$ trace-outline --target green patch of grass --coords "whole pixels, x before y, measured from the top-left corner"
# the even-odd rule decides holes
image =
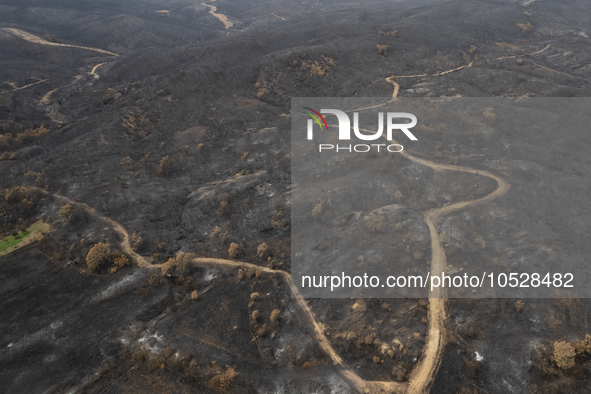
[[[14,246],[19,244],[23,241],[32,236],[37,236],[37,238],[43,234],[50,231],[49,225],[40,221],[39,221],[31,225],[27,230],[18,232],[14,235],[11,235],[0,240],[0,256],[6,253],[8,253],[8,249]]]
[[[23,240],[31,236],[31,231],[28,230],[23,233],[24,232],[17,232],[19,233],[15,236],[12,235],[4,238],[5,239],[0,240],[0,253],[9,248],[20,243]]]

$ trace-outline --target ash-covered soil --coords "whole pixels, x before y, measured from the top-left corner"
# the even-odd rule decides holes
[[[0,27],[20,29],[52,42],[105,49],[120,55],[113,58],[89,50],[34,44],[0,29],[0,188],[1,238],[42,218],[54,229],[41,241],[0,259],[1,286],[0,384],[12,393],[51,392],[229,392],[342,393],[353,392],[318,347],[295,312],[289,289],[273,276],[247,271],[193,268],[175,276],[122,263],[118,235],[106,223],[39,193],[12,187],[31,184],[86,204],[136,234],[133,248],[157,265],[183,252],[210,257],[232,258],[272,268],[290,271],[290,97],[341,96],[392,97],[394,74],[401,97],[480,96],[582,97],[590,94],[589,10],[586,1],[431,1],[369,2],[217,1],[208,3],[234,24],[229,29],[204,5],[194,1],[53,2],[1,0]],[[430,125],[420,128],[421,144],[409,150],[417,157],[495,172],[513,185],[509,193],[484,207],[457,212],[438,221],[449,265],[457,268],[476,258],[500,269],[526,269],[541,258],[546,262],[579,261],[588,255],[586,124],[579,134],[539,135],[526,124],[510,123],[497,112],[495,121],[471,114],[486,131],[472,133]],[[445,350],[431,393],[584,392],[589,384],[588,302],[584,299],[516,299],[449,300]],[[423,349],[428,325],[428,303],[420,299],[370,299],[308,300],[333,347],[362,379],[406,382]],[[439,174],[401,158],[376,167],[401,189],[402,199],[378,193],[374,201],[351,208],[364,216],[393,203],[415,221],[416,236],[426,231],[420,212],[444,204],[486,195],[495,185],[475,175]],[[396,250],[412,265],[429,263],[429,240],[416,241],[422,255]],[[111,254],[92,272],[87,254],[98,243],[109,244]],[[405,246],[406,227],[379,235]],[[336,234],[316,243],[318,250],[336,240]],[[351,172],[344,165],[334,178]]]

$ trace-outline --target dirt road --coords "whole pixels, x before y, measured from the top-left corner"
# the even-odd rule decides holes
[[[234,24],[230,21],[226,15],[222,14],[216,13],[217,9],[218,8],[214,6],[207,3],[211,3],[214,2],[217,0],[212,0],[208,2],[205,2],[200,4],[209,8],[209,13],[219,20],[224,24],[225,28],[226,29],[230,29]]]
[[[428,328],[426,340],[421,357],[411,373],[406,394],[421,394],[428,393],[441,363],[445,346],[445,323],[447,315],[445,294],[443,294],[441,288],[437,288],[429,296]],[[505,180],[490,172],[477,170],[467,167],[442,164],[418,158],[404,151],[401,154],[406,158],[418,164],[426,166],[438,171],[457,171],[471,173],[488,177],[495,180],[498,185],[497,189],[488,195],[479,199],[454,203],[444,207],[430,210],[424,213],[424,219],[430,232],[432,254],[431,259],[430,271],[433,276],[440,275],[446,268],[446,258],[444,250],[439,239],[439,234],[436,228],[435,223],[439,218],[459,210],[489,202],[507,192],[511,186]],[[385,79],[394,86],[392,99],[384,103],[351,111],[358,111],[376,108],[394,102],[400,93],[400,86],[396,81],[397,76],[392,76]],[[473,60],[469,64],[449,70],[437,73],[430,76],[440,76],[455,72],[473,65]],[[548,49],[550,45],[545,48],[531,54],[538,54]],[[428,76],[426,74],[402,77],[417,77]],[[374,131],[359,129],[373,135]],[[386,133],[382,136],[386,139]]]
[[[1,30],[8,32],[22,39],[36,44],[50,46],[69,47],[88,50],[112,56],[116,57],[120,56],[112,52],[97,48],[66,44],[54,43],[19,29],[11,28],[1,28]],[[49,104],[51,95],[56,91],[64,87],[68,86],[82,78],[82,76],[74,76],[75,81],[71,83],[56,89],[54,89],[45,94],[41,100],[41,104]],[[45,79],[22,87],[0,92],[0,94],[7,93],[27,88],[49,80]],[[107,63],[105,62],[94,66],[89,75],[93,75],[96,80],[100,77],[95,73],[98,67],[99,67]]]
[[[30,84],[17,88],[0,92],[0,94],[9,93],[15,91],[17,91],[23,89],[48,81],[47,79],[43,79],[45,80],[40,80],[36,82]]]
[[[43,104],[50,104],[50,99],[52,94],[58,90],[71,85],[75,83],[82,78],[82,75],[78,75],[73,77],[74,81],[70,83],[50,91],[43,96],[40,101]]]
[[[92,75],[95,79],[99,79],[99,75],[96,72],[97,69],[107,63],[105,62],[95,65],[89,73],[89,75]]]
[[[334,349],[312,311],[300,294],[298,289],[293,285],[291,276],[287,271],[275,270],[240,261],[212,258],[195,258],[194,263],[199,266],[206,267],[216,267],[224,269],[237,269],[242,268],[253,269],[261,273],[273,275],[279,277],[292,292],[299,317],[309,333],[325,356],[331,360],[334,368],[349,385],[360,393],[401,393],[405,391],[406,384],[391,382],[367,382],[360,378],[344,361]],[[38,190],[46,195],[52,196],[64,204],[70,203],[78,207],[94,217],[108,224],[121,238],[120,248],[131,257],[138,266],[149,269],[160,269],[162,264],[151,264],[150,260],[136,253],[131,246],[127,230],[117,222],[101,214],[86,204],[77,202],[58,194],[49,192],[38,187],[26,186],[30,189]]]
[[[409,379],[410,384],[407,393],[412,394],[428,393],[442,360],[445,343],[446,300],[441,288],[436,288],[429,297],[429,323],[427,337],[421,358],[413,370]],[[446,258],[435,223],[439,218],[457,211],[474,206],[485,204],[506,193],[510,189],[510,184],[500,177],[490,172],[477,170],[467,167],[441,164],[418,158],[410,154],[403,152],[403,156],[410,160],[438,171],[444,170],[465,172],[485,176],[495,180],[499,186],[491,193],[478,199],[453,203],[444,207],[432,209],[424,213],[424,219],[429,228],[430,233],[432,254],[430,271],[432,276],[440,275],[446,269]]]
[[[421,357],[410,375],[408,386],[404,392],[408,394],[419,394],[428,393],[440,365],[445,347],[445,337],[446,305],[447,301],[441,288],[437,288],[429,295],[428,328],[426,340]],[[463,209],[487,203],[507,192],[511,185],[500,177],[487,171],[478,170],[468,167],[442,164],[419,158],[404,151],[400,153],[406,158],[421,165],[429,167],[437,171],[454,171],[465,172],[488,177],[495,180],[499,186],[493,192],[482,198],[454,203],[444,207],[432,209],[423,214],[423,218],[429,229],[431,241],[431,255],[430,271],[432,276],[440,276],[446,267],[446,256],[435,223],[441,217]],[[366,382],[366,384],[382,387],[386,387],[383,382]],[[388,392],[397,393],[401,386],[391,388]],[[375,131],[360,128],[359,130],[373,135]],[[395,91],[397,94],[397,83],[392,79],[387,80],[395,85]],[[380,106],[385,104],[362,108],[367,109]],[[398,143],[392,139],[393,144]],[[386,138],[385,132],[382,138]],[[337,127],[339,125],[329,125]]]
[[[36,44],[51,46],[68,47],[83,49],[92,51],[108,55],[117,57],[118,55],[112,52],[101,49],[89,47],[67,44],[63,44],[51,42],[39,37],[32,34],[19,29],[11,28],[3,28],[1,29],[12,34],[20,38]]]

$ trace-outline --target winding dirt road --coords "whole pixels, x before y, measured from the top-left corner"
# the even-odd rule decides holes
[[[105,62],[98,64],[93,67],[92,69],[88,74],[88,75],[92,75],[95,79],[99,79],[99,75],[96,72],[97,69],[107,63],[108,62]]]
[[[429,305],[428,318],[429,322],[426,340],[421,357],[412,371],[407,385],[390,386],[385,382],[365,382],[367,387],[373,387],[371,393],[384,391],[392,393],[423,394],[428,392],[433,383],[441,362],[445,348],[445,323],[447,315],[445,294],[441,288],[436,288],[429,296]],[[402,156],[418,164],[429,167],[436,171],[459,171],[484,176],[495,180],[498,186],[493,192],[481,198],[454,203],[440,208],[435,208],[423,213],[423,218],[429,229],[431,241],[431,254],[430,272],[432,276],[440,276],[446,270],[446,256],[436,226],[437,219],[463,209],[485,204],[506,193],[510,189],[510,184],[502,178],[488,171],[477,170],[469,167],[443,164],[438,163],[416,157],[403,150]],[[373,135],[375,131],[360,128],[359,130]],[[388,81],[392,83],[398,85],[393,79]],[[367,107],[363,109],[373,108],[381,105]],[[391,141],[396,145],[395,139]],[[398,94],[398,88],[394,92]],[[385,132],[383,138],[387,137]]]
[[[11,28],[2,28],[2,30],[10,33],[20,38],[33,43],[50,46],[69,47],[83,49],[92,51],[104,54],[111,56],[117,57],[120,56],[112,52],[97,48],[88,47],[68,44],[64,44],[51,42],[32,34],[19,29]]]
[[[292,277],[287,271],[275,270],[239,261],[214,258],[195,258],[194,263],[199,266],[237,269],[242,268],[253,269],[261,273],[278,276],[291,291],[299,317],[309,334],[326,357],[332,361],[333,367],[350,386],[360,393],[406,393],[410,394],[427,393],[433,382],[442,359],[445,342],[446,299],[440,289],[436,289],[429,297],[429,323],[426,341],[422,356],[412,372],[408,383],[377,381],[365,381],[350,367],[334,349],[325,334],[322,326],[317,320],[313,312],[292,282]],[[446,258],[435,224],[438,218],[456,211],[488,202],[507,192],[510,186],[505,180],[490,172],[477,170],[467,167],[442,164],[418,158],[408,153],[402,152],[404,157],[419,164],[427,166],[437,171],[460,171],[490,177],[499,183],[497,189],[488,195],[479,199],[460,202],[427,211],[423,217],[430,230],[432,252],[431,265],[431,275],[436,275],[445,270]],[[109,225],[121,238],[120,248],[133,259],[138,266],[148,269],[162,268],[160,264],[151,264],[150,260],[136,253],[130,245],[129,234],[125,228],[117,222],[101,214],[86,204],[77,202],[58,194],[52,193],[40,188],[29,186],[30,189],[34,189],[51,196],[65,204],[70,203]],[[360,129],[366,132],[372,131]]]
[[[43,104],[50,104],[50,99],[52,94],[58,90],[71,85],[75,83],[82,78],[81,74],[73,77],[74,81],[70,83],[52,90],[48,92],[41,98],[40,102]]]
[[[471,60],[468,64],[452,69],[431,74],[423,73],[424,74],[406,75],[395,75],[385,78],[387,82],[393,85],[392,99],[386,102],[366,107],[346,111],[347,113],[377,108],[386,105],[395,101],[399,94],[400,90],[400,86],[396,80],[398,78],[411,78],[434,77],[444,76],[461,70],[467,68],[473,67],[475,61],[478,63],[524,57],[536,55],[544,52],[550,48],[553,44],[548,44],[547,46],[540,50],[534,52],[490,59],[478,60]],[[585,79],[580,77],[574,77],[576,78]],[[572,75],[564,74],[572,77]]]
[[[409,382],[408,394],[418,394],[427,393],[434,380],[442,359],[445,346],[445,321],[447,316],[445,295],[441,288],[437,288],[429,296],[429,324],[425,346],[420,359],[410,375]],[[478,199],[453,203],[444,207],[432,209],[424,213],[424,219],[429,228],[430,233],[432,254],[430,271],[432,276],[440,275],[446,269],[446,256],[435,224],[439,218],[457,211],[487,203],[506,193],[510,189],[510,184],[502,178],[490,172],[472,169],[468,167],[442,164],[418,158],[403,151],[403,156],[412,161],[431,168],[437,171],[457,171],[470,173],[487,177],[496,181],[499,186],[491,193]]]
[[[421,74],[409,75],[398,75],[400,76],[393,75],[387,78],[386,77],[386,81],[392,84],[394,88],[393,99],[388,102],[392,102],[399,94],[400,85],[396,81],[397,78],[412,78],[431,77],[435,77],[447,75],[461,70],[467,68],[473,67],[474,63],[482,63],[501,60],[518,58],[536,55],[544,52],[550,48],[554,44],[548,44],[547,46],[540,50],[534,52],[523,54],[518,54],[514,55],[495,58],[491,59],[477,60],[471,60],[468,64],[452,69],[431,74],[427,74],[425,73]],[[363,108],[365,109],[375,108],[388,103],[386,103],[367,108]]]
[[[295,306],[299,316],[305,327],[320,349],[332,362],[335,369],[348,384],[360,393],[375,393],[379,392],[390,393],[401,393],[405,391],[406,384],[393,382],[367,382],[360,378],[344,361],[334,349],[312,311],[293,283],[290,273],[280,270],[275,270],[240,261],[212,258],[197,258],[192,261],[198,266],[236,269],[242,268],[255,270],[259,272],[276,276],[282,280],[286,287],[290,289],[295,300]],[[130,245],[129,234],[125,228],[117,222],[99,213],[93,208],[84,203],[77,202],[58,194],[49,192],[41,188],[30,186],[24,186],[32,190],[36,190],[46,195],[51,196],[65,204],[69,203],[76,206],[96,218],[108,224],[121,238],[120,248],[130,256],[138,266],[148,269],[156,269],[161,268],[162,264],[151,264],[150,260],[136,253]]]
[[[200,4],[209,8],[209,13],[222,22],[227,30],[231,28],[234,24],[234,23],[230,21],[226,15],[222,14],[216,13],[217,9],[218,8],[214,6],[207,3],[211,3],[217,1],[215,0],[210,0],[212,1],[200,3]]]
[[[117,58],[119,55],[112,52],[97,48],[88,47],[75,45],[54,43],[19,29],[11,28],[2,28],[1,30],[6,31],[22,39],[36,44],[50,46],[69,47],[88,50],[109,55]],[[50,99],[53,93],[60,89],[67,87],[79,81],[82,77],[81,75],[72,77],[76,79],[73,82],[52,90],[48,92],[41,98],[40,103],[46,105],[50,104]],[[48,81],[49,80],[45,79],[22,87],[0,92],[0,94],[13,92],[14,91],[24,89],[37,84]],[[92,75],[97,80],[99,76],[96,72],[97,69],[108,62],[104,62],[94,66],[88,75]],[[57,120],[52,117],[53,122],[60,124],[64,122]]]

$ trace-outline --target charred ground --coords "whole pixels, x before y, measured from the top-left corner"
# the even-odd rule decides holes
[[[7,191],[0,206],[3,237],[43,217],[55,230],[37,244],[0,259],[3,334],[0,340],[1,381],[12,392],[118,392],[122,391],[219,392],[324,392],[349,390],[305,332],[292,307],[289,290],[273,278],[251,272],[193,269],[173,278],[127,266],[110,275],[108,265],[90,273],[84,260],[93,246],[101,241],[118,250],[118,235],[104,223],[80,211],[60,215],[62,204],[43,194],[12,188],[22,184],[36,185],[87,204],[141,237],[136,250],[160,264],[182,252],[238,259],[289,271],[290,225],[289,97],[324,96],[391,96],[393,86],[385,79],[396,74],[401,96],[589,96],[589,7],[584,1],[518,3],[503,1],[388,2],[356,4],[352,2],[234,2],[219,0],[212,4],[235,24],[228,29],[198,2],[69,2],[1,1],[0,27],[22,29],[52,42],[100,48],[121,55],[112,57],[81,49],[34,44],[1,30],[0,113],[0,186]],[[450,302],[449,344],[432,392],[572,392],[588,386],[588,350],[579,345],[572,369],[559,368],[553,349],[555,342],[583,340],[588,330],[586,301],[457,300]],[[364,379],[405,381],[423,347],[427,324],[425,301],[411,300],[319,300],[310,302],[334,347]],[[423,148],[412,153],[436,160],[500,171],[514,183],[576,175],[577,179],[562,178],[562,188],[584,196],[583,171],[589,164],[580,150],[574,150],[577,168],[554,158],[574,151],[567,146],[550,152],[546,135],[528,145],[496,123],[490,126],[506,132],[493,142],[481,135],[465,136],[427,127],[422,130]],[[447,253],[452,264],[479,257],[509,265],[495,246],[504,244],[502,229],[489,228],[488,209],[450,216],[440,227],[450,233],[469,222],[469,229],[448,240]],[[515,217],[547,223],[514,252],[521,257],[553,252],[527,249],[541,236],[556,240],[561,218],[535,205]],[[406,168],[412,165],[402,162],[395,165],[404,207],[417,211],[445,202],[438,198],[417,203],[407,196],[421,195],[432,188],[427,171],[420,182],[408,182]],[[526,162],[495,168],[494,148],[512,150],[511,157]],[[588,228],[580,221],[571,248],[584,253]],[[573,220],[586,200],[579,199],[563,213]],[[529,196],[525,191],[498,203],[500,209]],[[484,183],[481,191],[456,192],[454,199],[485,192],[492,186]],[[456,178],[459,184],[475,185],[479,179]],[[471,64],[460,71],[443,75],[437,73]],[[440,197],[450,190],[429,190]]]

